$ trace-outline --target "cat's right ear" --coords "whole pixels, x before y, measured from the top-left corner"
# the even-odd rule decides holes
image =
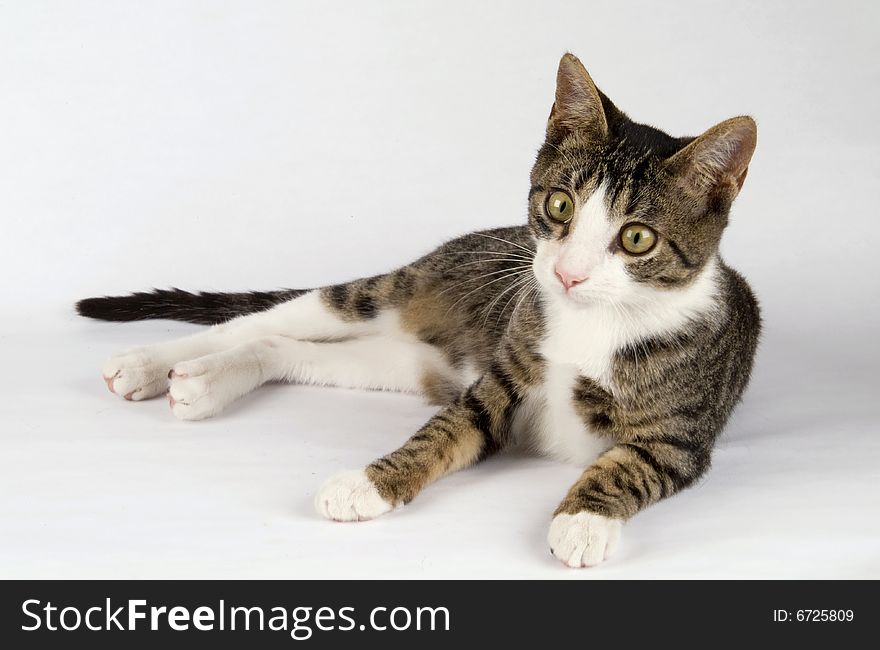
[[[589,136],[598,140],[604,140],[608,132],[608,125],[600,94],[595,84],[580,60],[572,54],[566,53],[560,61],[557,76],[557,84],[555,98],[548,122],[547,135],[549,140],[558,141],[572,131],[582,131]]]

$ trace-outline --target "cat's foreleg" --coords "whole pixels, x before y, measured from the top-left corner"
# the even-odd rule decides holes
[[[640,436],[637,441],[617,444],[602,455],[584,473],[570,490],[555,512],[547,537],[552,553],[569,567],[594,566],[610,556],[619,540],[623,523],[641,509],[690,485],[708,468],[710,451],[706,445],[693,442],[693,437],[683,433],[679,435]]]
[[[374,335],[334,342],[302,341],[283,336],[265,337],[197,359],[176,363],[171,374],[168,394],[173,414],[179,418],[189,420],[203,419],[219,413],[226,405],[267,382],[283,381],[350,388],[359,388],[422,393],[426,378],[440,376],[454,380],[455,372],[438,349],[413,339],[404,339],[381,335]]]
[[[399,449],[375,461],[364,469],[346,472],[330,479],[318,492],[315,503],[318,511],[327,518],[342,521],[358,521],[374,518],[410,501],[428,484],[448,474],[478,462],[504,448],[509,443],[511,418],[520,401],[519,388],[506,372],[494,365],[455,402],[438,413]]]

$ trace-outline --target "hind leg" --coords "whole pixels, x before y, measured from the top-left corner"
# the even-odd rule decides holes
[[[370,313],[359,313],[357,309],[337,299],[340,289],[335,286],[325,289],[315,290],[268,310],[240,317],[191,336],[151,346],[132,349],[112,357],[103,366],[102,375],[110,391],[130,400],[141,400],[150,398],[165,392],[169,372],[176,363],[232,350],[245,343],[266,337],[281,336],[307,340],[338,339],[393,332],[397,329],[396,316],[389,311],[380,312],[375,305]],[[361,280],[341,287],[356,297],[358,286],[367,281]],[[359,306],[365,304],[361,295]]]
[[[270,381],[277,381],[418,393],[424,392],[425,381],[442,377],[451,382],[457,381],[455,372],[437,348],[417,341],[387,336],[371,336],[335,342],[318,342],[302,341],[283,336],[270,336],[242,344],[231,349],[176,364],[170,376],[169,401],[174,415],[180,419],[197,420],[215,415],[231,402]]]

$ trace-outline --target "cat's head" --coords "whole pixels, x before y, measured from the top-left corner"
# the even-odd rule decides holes
[[[582,303],[606,299],[621,305],[689,286],[716,254],[732,203],[743,183],[756,142],[756,123],[749,117],[736,117],[716,125],[697,138],[674,138],[652,127],[633,122],[598,89],[579,60],[569,53],[560,60],[555,100],[548,122],[546,140],[539,152],[531,176],[529,223],[538,245],[533,268],[544,291]]]

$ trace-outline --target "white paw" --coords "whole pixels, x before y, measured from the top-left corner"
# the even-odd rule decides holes
[[[362,521],[375,518],[393,509],[392,505],[380,496],[374,484],[368,478],[363,470],[355,470],[341,473],[328,480],[318,491],[315,501],[316,510],[326,518],[338,521]]]
[[[598,565],[612,554],[620,538],[622,526],[622,521],[587,512],[580,512],[574,515],[562,513],[554,517],[549,530],[548,539],[552,554],[569,567],[578,568]]]
[[[140,348],[127,351],[111,357],[103,366],[102,373],[104,380],[110,391],[127,399],[137,401],[150,398],[163,393],[166,389],[168,366],[160,357],[146,348]]]
[[[234,381],[234,370],[224,374],[222,367],[215,367],[198,359],[175,364],[169,375],[168,399],[173,414],[178,418],[184,420],[200,420],[217,414],[229,403],[238,397],[228,384]]]

